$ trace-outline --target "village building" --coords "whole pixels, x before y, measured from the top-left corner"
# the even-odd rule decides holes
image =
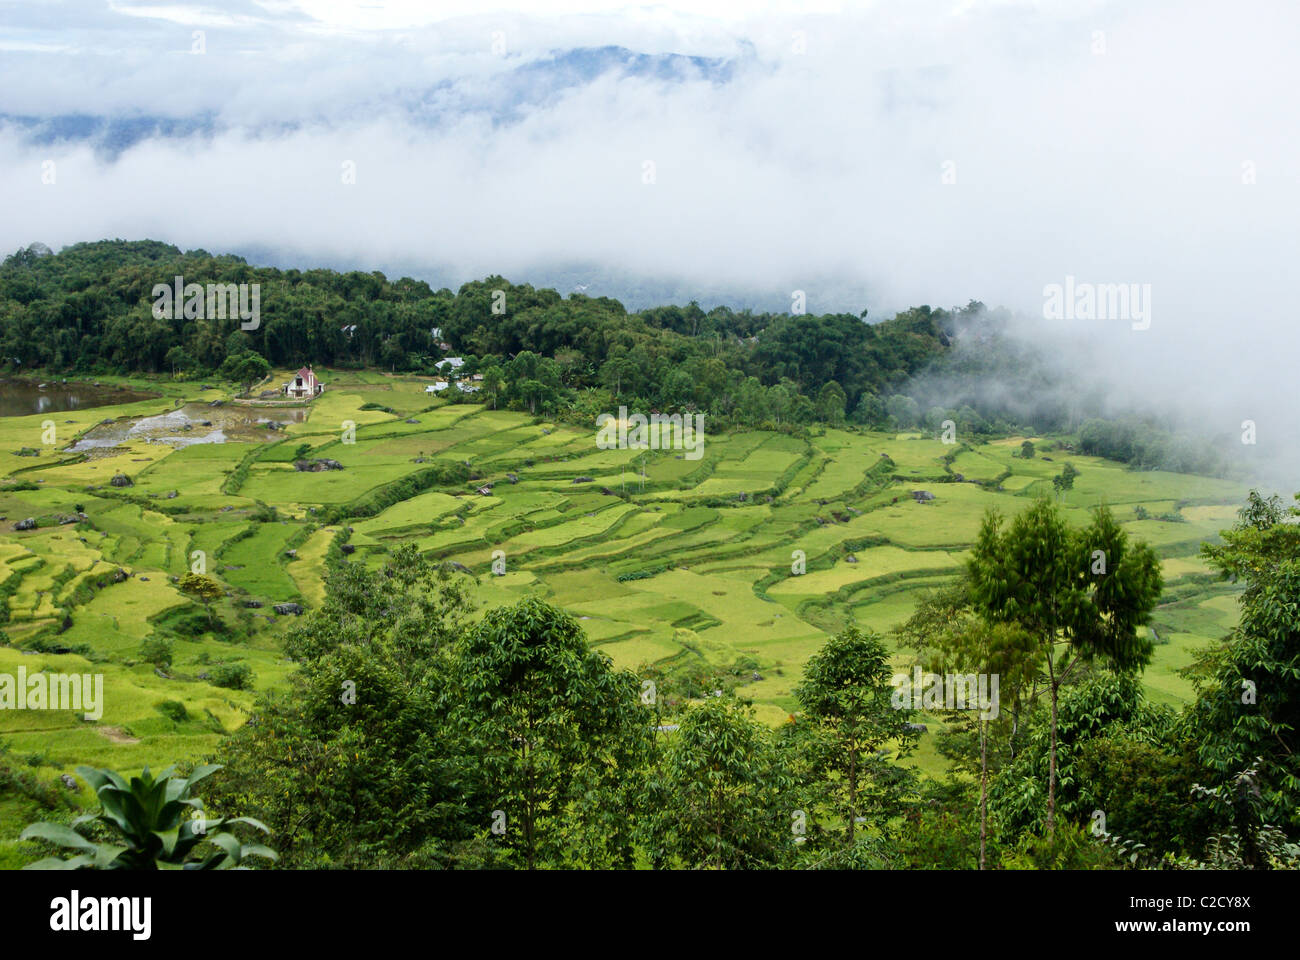
[[[442,370],[448,366],[454,371],[460,368],[465,362],[463,358],[459,357],[449,357],[441,360],[434,364],[437,369]]]
[[[283,385],[282,392],[287,396],[297,399],[309,399],[322,394],[325,385],[317,379],[309,365],[300,369],[291,380]]]

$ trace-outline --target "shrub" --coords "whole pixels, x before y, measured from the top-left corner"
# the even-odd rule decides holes
[[[193,637],[200,636],[206,632],[223,633],[227,630],[224,622],[218,619],[211,620],[203,611],[191,609],[175,616],[168,624],[175,632],[182,636]]]
[[[166,700],[156,705],[156,708],[164,717],[177,723],[185,722],[190,718],[187,709],[183,703],[173,700]]]
[[[208,681],[215,686],[239,690],[248,690],[252,688],[254,677],[251,667],[246,663],[240,662],[213,666],[208,673]]]
[[[149,637],[141,644],[141,658],[145,661],[161,668],[166,668],[171,665],[173,658],[173,646],[171,641],[164,637]]]

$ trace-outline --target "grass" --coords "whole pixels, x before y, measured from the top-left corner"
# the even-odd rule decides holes
[[[205,664],[242,657],[253,667],[258,691],[281,685],[291,666],[280,655],[281,635],[293,618],[274,615],[269,605],[292,599],[310,608],[322,603],[327,556],[346,526],[358,560],[374,565],[401,542],[470,568],[480,610],[535,593],[577,615],[592,644],[629,670],[698,660],[723,673],[741,656],[752,658],[762,679],[739,678],[739,690],[771,724],[787,718],[804,664],[830,633],[852,623],[886,634],[910,615],[919,597],[957,572],[988,508],[1015,515],[1070,461],[1080,473],[1060,502],[1070,523],[1082,524],[1097,503],[1110,503],[1126,530],[1156,547],[1170,592],[1154,618],[1160,641],[1144,680],[1153,699],[1177,704],[1192,695],[1181,669],[1236,622],[1235,589],[1208,578],[1198,545],[1232,522],[1246,489],[1228,480],[1140,471],[1058,449],[1022,460],[1019,438],[954,446],[918,435],[818,429],[805,439],[755,431],[707,436],[700,461],[669,451],[598,450],[593,431],[427,396],[422,379],[321,370],[327,391],[307,405],[308,416],[260,447],[241,442],[184,447],[132,442],[89,459],[44,446],[38,459],[5,452],[40,444],[43,416],[0,419],[0,583],[8,612],[0,672],[24,666],[103,674],[106,707],[96,723],[59,713],[0,713],[0,737],[16,751],[43,755],[37,774],[48,780],[82,762],[131,769],[201,757],[248,716],[255,693],[215,688],[199,677]],[[426,467],[417,459],[467,462],[476,477],[462,486],[424,490],[367,518],[325,527],[315,516]],[[219,399],[221,393],[163,381],[158,399],[58,415],[63,444],[103,419],[158,414],[186,401]],[[198,563],[230,593],[212,605],[217,625],[172,581]],[[175,658],[168,672],[138,661],[141,642],[154,634],[172,638]],[[19,805],[0,797],[0,866],[10,854]],[[299,473],[291,464],[305,444],[308,456],[337,459],[343,470]],[[157,711],[163,699],[183,702],[190,719],[177,723]],[[923,737],[918,764],[938,768],[931,738]],[[118,471],[131,475],[135,486],[114,489],[107,482]],[[34,654],[23,649],[52,644],[76,653]],[[492,556],[503,550],[508,572],[492,575]],[[88,520],[59,526],[58,517],[79,510]],[[13,531],[16,519],[38,518],[34,531]],[[933,493],[930,503],[914,502],[915,489]],[[906,669],[909,653],[896,649],[895,665]],[[35,490],[12,489],[12,481],[32,481]],[[791,573],[800,552],[807,572]]]

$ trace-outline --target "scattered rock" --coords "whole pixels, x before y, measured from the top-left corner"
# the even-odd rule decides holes
[[[144,582],[148,582],[150,578],[147,577],[142,575],[139,579]]]
[[[278,614],[283,615],[293,615],[297,616],[301,615],[304,611],[303,607],[299,604],[295,603],[280,603],[273,606],[274,611]]]
[[[129,576],[122,568],[118,567],[115,571],[112,577],[112,583],[120,583],[125,581]]]
[[[846,558],[846,562],[852,564],[858,563],[858,560],[855,555],[850,554]]]
[[[419,424],[421,421],[412,418],[407,420],[406,418],[405,423],[410,424]]]
[[[351,554],[355,552],[355,546],[351,544],[342,544],[340,547],[341,552],[345,554]]]
[[[262,602],[255,600],[247,600],[242,603],[245,608],[255,609],[263,606]]]
[[[111,479],[110,484],[114,487],[120,488],[134,486],[133,482],[129,477],[122,473],[117,473]]]
[[[290,549],[285,552],[285,555],[290,558],[295,558],[296,560],[297,554],[296,549]]]
[[[37,523],[35,519],[30,517],[16,523],[13,527],[15,531],[23,531],[37,528]]]
[[[66,788],[74,792],[78,790],[77,785],[73,777],[65,773],[60,775],[60,780]]]
[[[311,460],[298,460],[294,462],[294,469],[300,472],[320,472],[328,470],[343,470],[344,466],[336,460],[325,458],[319,458]]]
[[[178,491],[174,490],[167,493],[167,499],[173,499],[178,497]]]
[[[573,479],[572,483],[576,484],[581,483],[587,483],[594,482],[594,478],[587,476],[581,476]]]
[[[512,473],[507,473],[506,478],[509,483],[514,484],[518,482],[518,478],[516,474]]]

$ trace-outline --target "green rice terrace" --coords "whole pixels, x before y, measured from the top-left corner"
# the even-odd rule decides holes
[[[307,405],[237,405],[228,392],[196,383],[117,381],[156,394],[149,400],[0,419],[0,557],[5,645],[0,646],[0,669],[104,674],[104,703],[97,722],[70,711],[0,712],[0,741],[46,779],[82,763],[128,771],[201,756],[244,720],[258,693],[282,683],[292,666],[281,654],[280,636],[296,614],[319,603],[330,556],[374,564],[401,542],[462,566],[476,582],[479,611],[535,593],[578,616],[591,642],[622,668],[725,679],[774,726],[789,715],[803,663],[836,630],[851,622],[886,634],[908,616],[918,596],[957,571],[988,507],[1017,514],[1070,462],[1079,475],[1061,503],[1075,525],[1104,500],[1131,534],[1151,544],[1162,557],[1165,591],[1154,617],[1156,656],[1143,677],[1153,699],[1175,704],[1189,700],[1192,685],[1179,674],[1197,648],[1229,631],[1236,618],[1235,588],[1213,578],[1198,556],[1199,544],[1231,524],[1247,490],[1237,483],[1182,474],[1134,471],[1114,462],[1070,454],[1066,438],[1034,438],[1039,454],[1024,460],[1019,436],[976,445],[947,445],[930,437],[814,427],[810,440],[760,430],[707,435],[700,460],[675,451],[598,450],[593,431],[426,394],[427,379],[321,370],[327,390]],[[182,575],[204,571],[225,589],[209,609],[179,588]],[[924,738],[913,762],[932,769],[941,761]],[[155,655],[161,639],[171,643],[170,663]],[[799,550],[807,572],[792,574]],[[2,821],[7,840],[21,825]]]

